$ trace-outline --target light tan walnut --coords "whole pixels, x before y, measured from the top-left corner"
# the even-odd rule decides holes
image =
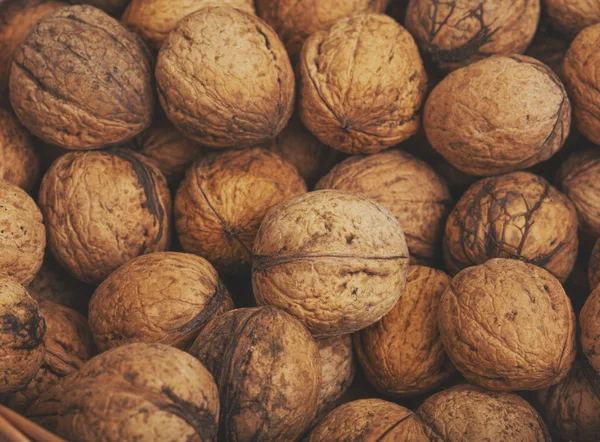
[[[333,408],[340,397],[346,392],[353,382],[356,371],[356,365],[351,334],[337,337],[320,339],[316,340],[321,362],[321,389],[318,409],[317,410],[317,419],[322,416]]]

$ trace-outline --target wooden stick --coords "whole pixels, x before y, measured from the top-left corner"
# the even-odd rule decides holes
[[[0,416],[0,440],[8,442],[33,442],[24,435],[18,430],[7,420],[4,417]]]
[[[0,405],[0,417],[8,421],[22,433],[30,438],[18,439],[19,442],[66,442],[65,440],[51,433],[43,428],[11,410],[5,407]]]

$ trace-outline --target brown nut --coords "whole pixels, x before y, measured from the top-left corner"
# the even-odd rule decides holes
[[[24,387],[31,381],[42,365],[46,350],[44,343],[46,324],[39,311],[37,302],[30,296],[25,288],[12,278],[0,275],[0,395],[10,394],[19,390]]]
[[[402,296],[391,311],[378,322],[354,335],[355,346],[358,358],[370,383],[384,394],[395,396],[412,396],[427,393],[438,387],[455,371],[444,349],[440,338],[437,317],[441,296],[452,279],[443,272],[428,267],[410,266],[406,286]]]
[[[425,98],[427,87],[427,76],[417,47],[411,35],[390,17],[380,14],[363,14],[341,20],[330,29],[313,34],[304,45],[300,62],[300,91],[299,114],[305,126],[325,144],[348,154],[374,153],[398,144],[416,133],[420,124],[420,110]]]
[[[552,442],[549,433],[541,417],[532,406],[516,394],[487,391],[478,387],[464,384],[456,386],[436,394],[427,399],[418,409],[417,414],[432,428],[434,433],[441,436],[442,440],[449,442],[492,441]]]
[[[189,15],[176,26],[163,45],[159,54],[156,72],[156,78],[161,104],[172,123],[186,135],[209,147],[216,148],[238,148],[247,147],[264,142],[274,137],[285,127],[292,113],[294,97],[294,74],[286,52],[276,33],[262,21],[253,15],[230,7],[209,6]]]
[[[106,151],[90,152],[72,152],[61,157],[55,161],[42,180],[39,201],[47,225],[49,247],[62,266],[79,279],[88,283],[99,284],[113,271],[131,259],[142,254],[167,250],[170,239],[171,198],[164,175],[141,155],[127,149],[111,149]]]
[[[84,442],[145,440],[210,442],[216,440],[219,410],[219,394],[213,378],[203,365],[190,355],[173,347],[162,344],[135,343],[113,349],[93,358],[83,365],[79,371],[64,378],[52,389],[45,393],[28,411],[29,417],[66,439]]]
[[[438,316],[440,332],[445,349],[454,365],[469,381],[492,390],[505,391],[542,389],[557,383],[569,373],[575,356],[575,316],[570,302],[558,280],[541,268],[517,260],[496,258],[481,265],[467,268],[456,275],[442,296]]]
[[[147,127],[151,121],[154,103],[152,83],[152,66],[149,51],[135,34],[130,33],[115,20],[96,8],[88,6],[72,6],[59,9],[47,15],[33,28],[15,54],[9,84],[11,102],[16,114],[26,127],[43,140],[66,148],[84,150],[121,142],[131,138]]]
[[[446,182],[426,163],[400,150],[394,149],[384,152],[367,156],[356,156],[349,158],[336,166],[317,184],[316,189],[335,189],[358,193],[373,199],[390,210],[400,223],[405,235],[410,254],[411,263],[432,264],[439,253],[445,219],[452,207],[452,198]]]
[[[175,221],[179,241],[185,251],[205,257],[220,271],[227,273],[239,273],[247,270],[252,259],[252,248],[261,222],[270,208],[289,198],[306,192],[306,186],[299,174],[291,164],[284,161],[278,155],[259,148],[251,148],[243,150],[233,150],[221,153],[209,154],[190,168],[178,191],[175,203]]]
[[[390,311],[402,293],[405,284],[409,261],[406,243],[399,223],[388,210],[371,200],[356,194],[332,190],[322,190],[302,195],[285,201],[269,211],[261,226],[255,242],[252,281],[255,298],[259,304],[271,304],[285,309],[298,318],[318,337],[335,336],[351,333],[371,325]]]
[[[80,4],[89,5],[102,10],[111,15],[116,17],[121,14],[121,13],[130,1],[131,0],[65,0],[69,3],[76,5]]]
[[[593,368],[600,374],[600,323],[597,319],[600,314],[600,285],[596,285],[584,304],[579,316],[579,321],[581,332],[581,343],[583,351],[589,360]]]
[[[529,167],[548,159],[562,147],[570,130],[571,108],[567,94],[559,78],[551,69],[535,59],[519,55],[491,57],[451,73],[434,88],[425,104],[424,125],[427,137],[434,149],[459,170],[474,175],[495,175]]]
[[[595,244],[591,254],[588,269],[588,274],[589,286],[592,290],[596,288],[600,282],[600,239],[598,239]]]
[[[321,376],[321,369],[318,349],[310,334],[302,324],[290,315],[274,307],[261,307],[239,309],[228,312],[208,324],[198,336],[189,353],[195,356],[205,365],[215,378],[221,394],[220,441],[295,440],[308,426],[314,417],[318,405]]]
[[[515,172],[509,174],[482,179],[470,187],[463,195],[448,217],[444,239],[444,258],[446,267],[452,275],[467,267],[483,263],[492,258],[504,258],[519,259],[546,269],[563,283],[573,269],[577,257],[578,243],[577,229],[578,225],[576,210],[570,200],[541,177],[527,172]]]
[[[405,22],[408,30],[412,33],[424,54],[430,58],[441,70],[450,71],[472,63],[495,54],[512,54],[523,53],[535,35],[540,15],[540,0],[456,0],[450,3],[441,3],[437,0],[409,0]]]
[[[600,4],[595,0],[544,0],[545,11],[551,25],[570,37],[574,37],[587,27],[600,22]]]

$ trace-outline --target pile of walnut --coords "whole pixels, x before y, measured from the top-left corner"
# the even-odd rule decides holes
[[[0,0],[0,402],[67,440],[84,442],[177,441],[600,441],[600,240],[600,112],[600,1],[587,0]]]

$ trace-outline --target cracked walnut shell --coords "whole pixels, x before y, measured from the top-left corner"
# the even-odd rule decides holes
[[[600,3],[596,0],[544,0],[545,11],[551,25],[570,37],[574,37],[587,27],[595,24],[600,23]]]

